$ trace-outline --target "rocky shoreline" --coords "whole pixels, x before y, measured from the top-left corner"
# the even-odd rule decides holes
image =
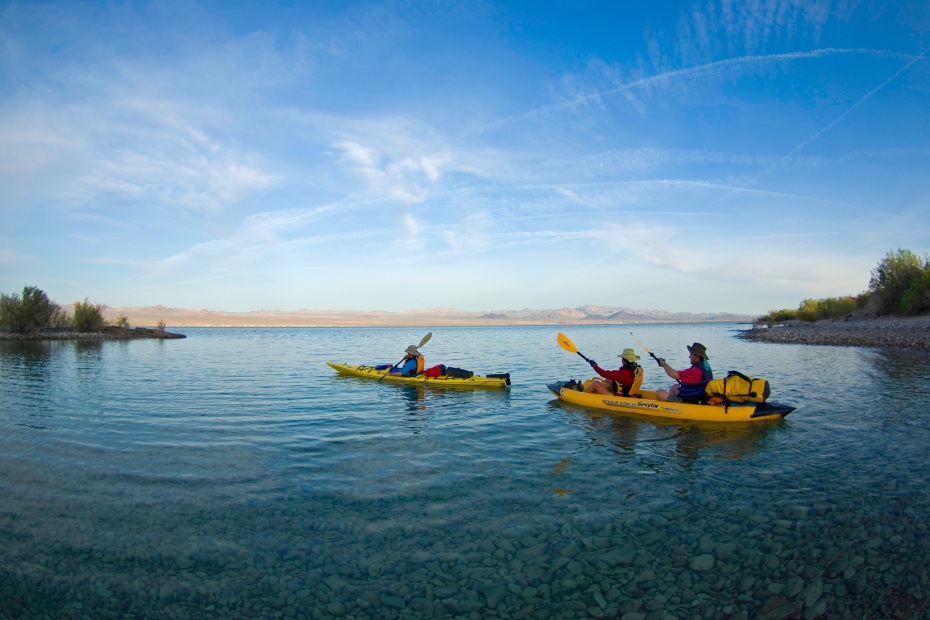
[[[930,351],[930,316],[908,318],[888,317],[832,320],[824,320],[812,323],[794,321],[773,326],[757,326],[740,334],[741,338],[761,342],[788,344],[872,347]]]
[[[134,328],[128,327],[116,327],[108,326],[99,331],[93,332],[78,332],[65,328],[47,328],[31,334],[20,334],[8,332],[0,332],[0,340],[30,341],[43,340],[119,340],[142,339],[176,339],[187,338],[184,334],[175,333],[153,328],[138,327]]]

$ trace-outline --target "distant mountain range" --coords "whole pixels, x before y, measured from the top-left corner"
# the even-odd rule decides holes
[[[729,322],[751,321],[755,317],[750,315],[727,313],[675,313],[667,311],[640,310],[623,307],[590,305],[573,308],[535,310],[531,309],[498,311],[482,314],[482,318],[494,319],[498,318],[509,319],[547,320],[562,321],[613,322],[623,323],[630,322]]]
[[[475,312],[446,308],[414,309],[396,312],[378,311],[299,310],[289,311],[261,310],[246,312],[234,312],[172,308],[160,306],[109,308],[104,312],[107,318],[126,317],[132,326],[156,325],[160,322],[174,326],[323,326],[460,325],[555,324],[646,323],[723,322],[751,322],[755,317],[751,315],[727,313],[678,313],[666,311],[640,310],[623,307],[588,305],[572,308],[546,309],[499,310],[484,312]]]

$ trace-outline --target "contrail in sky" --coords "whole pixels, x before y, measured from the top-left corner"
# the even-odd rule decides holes
[[[927,54],[925,50],[902,67],[890,77],[867,93],[836,118],[820,130],[787,153],[770,166],[763,170],[741,187],[744,188],[753,184],[760,178],[772,170],[779,167],[784,161],[794,156],[808,145],[835,126],[862,104],[884,88]]]
[[[635,80],[615,88],[583,95],[566,102],[536,108],[523,113],[502,119],[491,126],[498,126],[547,113],[566,109],[608,96],[632,90],[638,87],[643,87],[728,67],[753,63],[814,58],[836,55],[859,54],[880,57],[892,57],[909,56],[900,53],[861,48],[849,49],[826,48],[811,51],[764,55],[756,55],[725,59],[693,67],[689,67]],[[906,64],[905,69],[924,56],[923,53]]]

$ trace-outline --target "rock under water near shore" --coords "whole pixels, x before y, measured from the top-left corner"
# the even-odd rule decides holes
[[[812,323],[794,322],[768,327],[755,327],[742,333],[740,337],[753,341],[788,344],[798,344],[844,346],[873,347],[930,351],[930,316],[907,318],[886,317],[865,319],[833,320],[825,320]]]
[[[119,340],[142,339],[174,339],[187,338],[184,334],[170,332],[154,328],[136,327],[120,327],[108,326],[99,331],[85,332],[79,332],[66,328],[46,328],[30,334],[19,334],[8,332],[0,332],[0,340]]]

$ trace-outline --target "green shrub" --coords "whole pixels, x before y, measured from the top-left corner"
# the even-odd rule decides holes
[[[82,302],[73,302],[74,312],[73,323],[75,328],[80,332],[99,331],[107,324],[103,316],[103,311],[106,306],[102,304],[92,304],[86,299]]]
[[[164,320],[159,320],[157,324],[157,329],[160,331],[165,331],[167,325]]]
[[[58,305],[50,301],[47,295],[41,290],[36,287],[25,286],[21,296],[0,295],[0,327],[16,333],[31,333],[52,324],[53,318],[59,316],[61,311]]]
[[[797,318],[797,310],[791,309],[783,309],[779,310],[772,310],[767,314],[757,318],[756,323],[766,323],[770,324],[775,323],[794,320]]]
[[[801,303],[797,312],[797,318],[804,321],[812,322],[824,319],[839,318],[849,315],[860,306],[860,297],[846,296],[847,297],[816,299],[809,299],[805,300]]]
[[[11,296],[4,294],[0,294],[0,328],[9,331],[14,331],[14,326],[18,312],[19,300],[17,296]]]
[[[58,305],[50,320],[49,326],[57,328],[73,328],[73,319],[66,309],[59,306]]]
[[[920,277],[913,281],[901,297],[900,308],[903,313],[912,315],[925,314],[930,312],[930,266],[926,266]]]
[[[801,302],[797,312],[797,319],[808,322],[813,322],[821,318],[819,315],[819,309],[818,300],[808,299]]]
[[[124,316],[120,316],[116,318],[115,327],[125,328],[129,326],[128,318]]]
[[[930,266],[930,260],[925,256],[922,260],[913,251],[900,249],[890,252],[886,256],[872,272],[869,287],[880,313],[895,313],[904,311],[904,295],[915,283],[919,281]],[[919,291],[915,289],[910,298],[919,295]],[[918,283],[917,289],[921,288]]]
[[[852,313],[857,307],[857,298],[853,296],[847,296],[836,298],[828,298],[821,300],[820,308],[823,318],[842,318]]]

